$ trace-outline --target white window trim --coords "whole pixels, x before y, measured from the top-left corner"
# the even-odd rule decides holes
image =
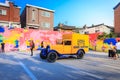
[[[4,10],[0,9],[1,12],[0,15],[7,15],[7,10]]]
[[[35,10],[32,10],[32,21],[35,21]]]
[[[50,28],[50,23],[46,22],[43,22],[41,23],[42,27],[49,28]]]
[[[42,11],[41,14],[42,16],[46,17],[50,17],[50,12]]]

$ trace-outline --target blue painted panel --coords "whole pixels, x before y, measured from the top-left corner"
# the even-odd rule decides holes
[[[110,39],[106,39],[105,38],[104,43],[110,44],[110,42],[114,43],[112,44],[115,45],[117,41],[116,40],[115,38],[108,38]]]

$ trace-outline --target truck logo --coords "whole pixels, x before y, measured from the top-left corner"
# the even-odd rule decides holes
[[[85,40],[82,40],[78,39],[77,42],[77,46],[85,46]]]
[[[74,48],[88,48],[88,46],[85,46],[85,40],[79,40],[81,39],[77,40],[77,45],[75,46],[72,47]]]

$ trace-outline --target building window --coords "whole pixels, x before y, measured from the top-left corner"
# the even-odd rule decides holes
[[[50,28],[48,27],[50,27],[50,23],[44,22],[42,22],[42,27]]]
[[[35,10],[33,8],[32,13],[32,21],[35,21]]]
[[[96,33],[101,31],[99,30],[95,30]]]
[[[89,34],[88,30],[86,33],[85,31],[85,34]]]
[[[0,10],[0,15],[6,15],[6,10]]]
[[[50,12],[46,12],[44,11],[40,14],[45,17],[50,17]]]
[[[2,15],[2,10],[0,10],[0,14]]]

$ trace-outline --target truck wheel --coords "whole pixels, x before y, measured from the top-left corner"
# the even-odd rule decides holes
[[[48,63],[49,62],[55,62],[57,58],[57,53],[55,52],[49,52],[47,56]]]
[[[77,59],[82,59],[84,55],[84,52],[81,50],[80,49],[77,53]]]
[[[40,56],[42,59],[46,59],[48,57],[44,56],[40,51]]]

